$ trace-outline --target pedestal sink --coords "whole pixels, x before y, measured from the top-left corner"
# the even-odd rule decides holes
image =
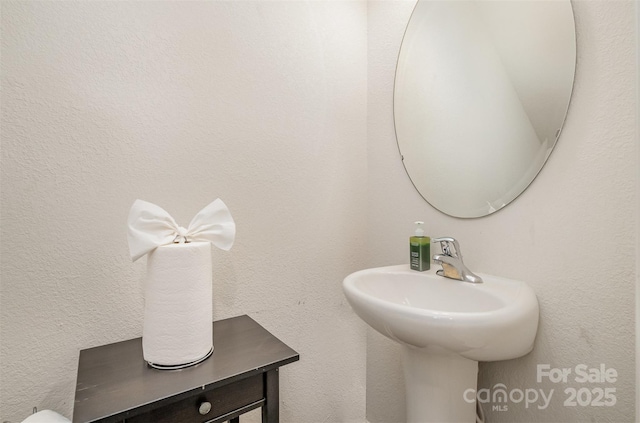
[[[475,423],[475,404],[473,400],[477,387],[478,361],[494,361],[511,359],[523,356],[531,351],[537,331],[539,312],[537,299],[532,289],[524,282],[482,274],[483,283],[475,284],[449,279],[436,275],[435,269],[423,272],[411,271],[408,264],[362,270],[347,276],[343,282],[344,293],[356,314],[375,330],[402,345],[405,378],[408,422],[424,423],[435,422]]]

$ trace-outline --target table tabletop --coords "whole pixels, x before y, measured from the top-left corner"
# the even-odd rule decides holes
[[[118,421],[178,401],[203,391],[207,391],[299,360],[299,354],[281,341],[247,315],[236,317],[213,322],[214,351],[210,358],[194,366],[178,370],[161,370],[150,367],[143,358],[142,337],[80,351],[73,418],[73,422]]]

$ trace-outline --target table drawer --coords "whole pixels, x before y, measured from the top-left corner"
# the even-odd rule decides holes
[[[263,375],[259,374],[209,391],[198,393],[193,396],[177,402],[131,418],[125,419],[127,423],[152,423],[206,422],[263,399],[264,393]],[[204,402],[211,405],[210,410],[205,415],[201,414],[200,409],[204,412],[209,406],[200,407]]]

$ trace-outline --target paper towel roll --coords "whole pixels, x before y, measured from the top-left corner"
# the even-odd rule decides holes
[[[147,276],[145,290],[145,310],[142,342],[144,359],[148,362],[163,366],[174,366],[189,363],[206,357],[213,347],[212,324],[213,317],[212,308],[212,281],[211,244],[207,242],[192,242],[160,246],[148,255],[147,264]]]

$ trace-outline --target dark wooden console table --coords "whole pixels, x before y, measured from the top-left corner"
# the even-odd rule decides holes
[[[279,367],[299,360],[298,354],[248,316],[243,316],[217,321],[213,323],[214,349],[213,355],[200,364],[182,370],[158,370],[150,367],[143,359],[141,338],[116,343],[80,351],[73,418],[74,423],[99,422],[155,423],[168,422],[201,422],[214,423],[228,421],[238,423],[240,415],[262,406],[262,423],[276,423],[279,419]]]

